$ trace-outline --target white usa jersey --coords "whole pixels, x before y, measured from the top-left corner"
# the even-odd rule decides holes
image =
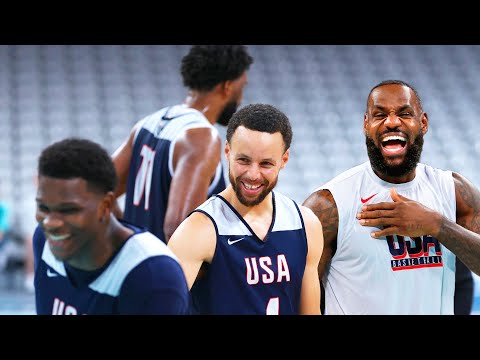
[[[456,221],[456,200],[452,172],[434,168],[424,164],[418,164],[415,177],[410,183],[394,184],[383,181],[374,173],[368,161],[344,172],[317,189],[328,189],[332,193],[338,209],[339,219],[336,251],[322,280],[325,290],[325,314],[429,314],[433,315],[446,314],[453,314],[453,306],[455,283],[455,255],[433,237],[428,235],[416,238],[397,236],[388,236],[376,239],[369,235],[375,228],[360,225],[356,215],[364,204],[392,201],[388,190],[394,186],[399,194],[416,201],[440,213],[451,221]]]

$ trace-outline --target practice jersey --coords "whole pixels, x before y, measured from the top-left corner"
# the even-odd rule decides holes
[[[166,243],[163,229],[173,171],[173,154],[176,141],[186,130],[194,128],[215,128],[201,112],[183,105],[177,105],[164,108],[142,119],[135,135],[129,171],[125,201],[124,219],[138,226],[145,227]],[[207,198],[224,190],[226,185],[221,161],[219,162],[214,178],[209,186]]]
[[[325,290],[325,314],[453,314],[453,304],[455,285],[455,255],[435,238],[427,234],[421,237],[388,236],[375,239],[369,235],[377,228],[361,226],[356,216],[364,204],[369,204],[393,201],[388,191],[394,186],[399,194],[416,201],[440,213],[451,221],[456,221],[456,199],[452,173],[423,164],[417,164],[415,179],[407,183],[394,184],[383,181],[374,173],[368,161],[339,175],[316,190],[327,189],[332,193],[338,209],[339,219],[336,251],[322,280]]]
[[[83,271],[72,267],[54,257],[40,227],[36,228],[33,239],[35,276],[34,281],[35,288],[36,310],[39,315],[151,315],[184,315],[189,313],[190,297],[187,283],[182,269],[176,257],[170,249],[149,232],[142,231],[124,222],[122,223],[136,231],[122,246],[102,268],[94,271]]]
[[[273,192],[273,218],[271,226],[264,240],[260,239],[237,211],[220,195],[212,197],[194,211],[202,212],[210,218],[215,227],[217,235],[215,253],[204,277],[196,281],[191,290],[194,306],[194,313],[204,314],[257,315],[283,315],[298,314],[302,281],[305,268],[308,245],[302,216],[296,203],[277,192]]]

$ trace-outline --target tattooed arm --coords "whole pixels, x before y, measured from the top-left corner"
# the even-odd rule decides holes
[[[337,246],[337,236],[339,220],[337,207],[333,197],[329,190],[320,190],[313,193],[304,201],[303,205],[311,209],[321,222],[323,231],[324,241],[324,246],[321,258],[318,267],[318,274],[320,281],[325,273],[325,270],[331,259],[335,253]]]
[[[456,193],[457,219],[456,224],[445,219],[442,223],[437,239],[453,252],[454,252],[461,261],[471,270],[478,275],[480,274],[480,192],[469,180],[457,173],[453,173]]]

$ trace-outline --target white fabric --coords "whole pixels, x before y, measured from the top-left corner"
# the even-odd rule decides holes
[[[375,239],[369,235],[375,228],[361,226],[356,216],[363,204],[361,198],[366,199],[375,194],[367,203],[392,201],[388,189],[395,187],[398,193],[406,197],[420,202],[424,205],[441,213],[452,221],[456,220],[456,206],[454,185],[451,171],[446,171],[418,163],[415,180],[402,184],[391,184],[377,178],[368,161],[341,174],[317,189],[329,189],[334,197],[339,213],[338,240],[337,249],[323,280],[325,288],[325,314],[453,314],[453,303],[455,283],[455,255],[440,243],[441,253],[436,253],[433,245],[425,252],[418,253],[414,247],[411,252],[418,254],[410,256],[408,251],[395,257],[390,250],[386,237]],[[398,250],[398,240],[410,246],[416,245],[409,237],[401,238],[394,236],[392,245]]]

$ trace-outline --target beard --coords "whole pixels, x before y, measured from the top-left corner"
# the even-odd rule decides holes
[[[232,100],[226,104],[224,108],[220,114],[217,120],[218,125],[227,126],[232,116],[237,110],[238,106],[237,102]]]
[[[366,143],[368,155],[372,168],[382,174],[393,177],[400,177],[406,175],[416,168],[417,165],[420,160],[424,142],[423,134],[421,132],[415,139],[414,143],[408,149],[402,163],[398,165],[389,165],[383,156],[379,147],[376,146],[374,142],[370,137],[366,136]]]
[[[265,184],[264,188],[260,194],[253,200],[245,198],[241,192],[241,184],[240,177],[235,180],[229,169],[229,179],[233,189],[237,197],[241,204],[248,207],[252,207],[257,205],[261,203],[266,197],[275,187],[277,185],[278,177],[271,183]]]

